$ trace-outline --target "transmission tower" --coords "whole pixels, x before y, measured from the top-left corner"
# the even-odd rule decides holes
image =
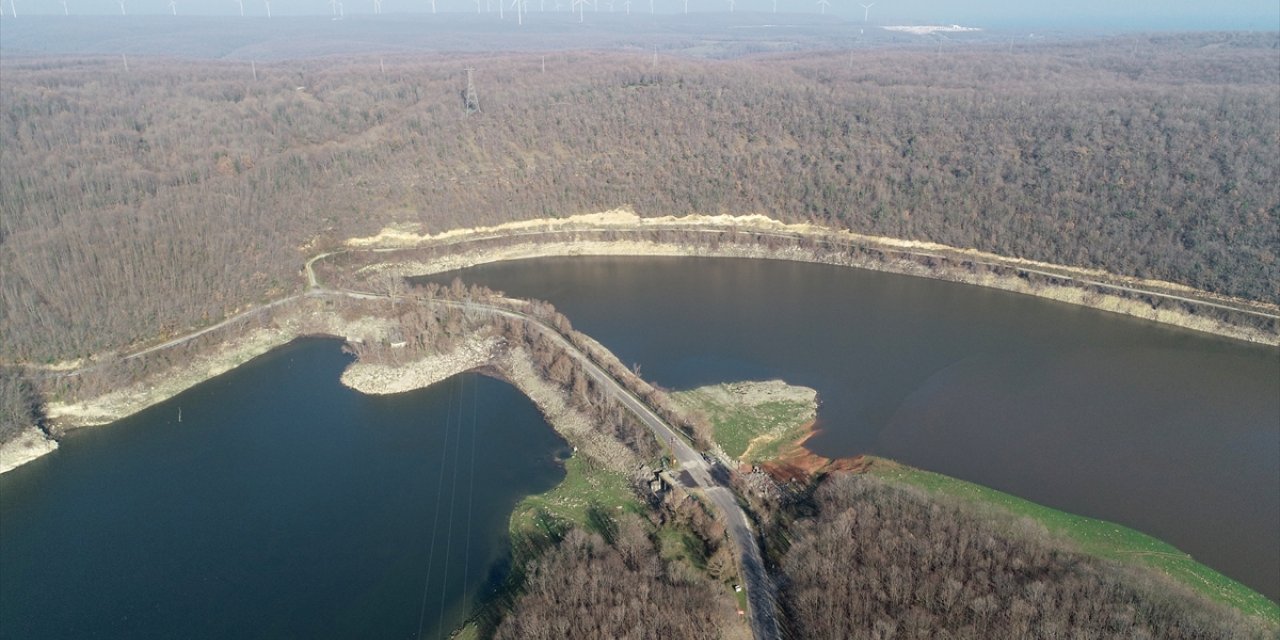
[[[478,99],[472,76],[473,68],[466,68],[467,80],[467,84],[464,99],[464,113],[466,115],[481,112]]]

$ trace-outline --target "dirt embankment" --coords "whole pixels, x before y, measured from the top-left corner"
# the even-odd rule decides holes
[[[524,348],[510,348],[495,337],[477,338],[467,340],[450,351],[430,354],[402,365],[392,365],[355,362],[340,377],[343,384],[360,392],[373,395],[400,393],[423,388],[468,371],[479,371],[499,378],[513,385],[534,403],[552,428],[584,454],[608,468],[626,472],[634,471],[640,463],[636,455],[615,439],[604,435],[591,419],[570,405],[564,391],[537,373],[532,356]]]
[[[56,441],[48,437],[38,428],[32,427],[25,430],[15,438],[0,445],[0,473],[3,473],[36,459],[57,449],[58,445]]]
[[[353,342],[384,340],[393,325],[393,320],[369,316],[353,319],[300,304],[297,308],[274,318],[271,326],[252,329],[229,337],[212,348],[204,349],[190,360],[131,384],[94,397],[68,402],[54,400],[47,405],[47,416],[56,429],[63,430],[106,424],[123,418],[174,396],[196,385],[233,369],[257,357],[300,337],[311,335],[337,336]]]
[[[733,216],[640,217],[621,209],[597,214],[531,221],[468,229],[456,229],[436,234],[420,233],[418,224],[392,226],[373,236],[347,240],[348,251],[389,255],[359,270],[363,278],[381,274],[412,276],[440,273],[498,261],[559,256],[691,256],[778,259],[848,266],[952,281],[1005,290],[1080,305],[1213,334],[1265,344],[1280,344],[1280,333],[1275,329],[1258,328],[1227,321],[1203,310],[1262,315],[1274,319],[1280,312],[1276,305],[1215,295],[1175,283],[1116,275],[1094,269],[1070,267],[930,243],[864,235],[806,224],[787,224],[761,215]],[[660,232],[673,235],[720,234],[754,237],[748,242],[696,242],[688,239],[654,240],[626,239],[627,232]],[[818,250],[816,246],[858,247],[875,253],[879,258],[840,250]],[[404,249],[431,249],[420,258],[405,257]],[[590,237],[591,232],[614,232],[617,238],[606,240]],[[803,238],[809,246],[795,244]],[[485,246],[467,247],[474,242]]]

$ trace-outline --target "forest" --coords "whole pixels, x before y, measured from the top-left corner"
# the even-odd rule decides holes
[[[219,321],[234,312],[303,290],[303,260],[354,235],[370,235],[390,223],[417,222],[428,231],[628,207],[641,214],[750,213],[1170,281],[1216,293],[1275,303],[1280,279],[1280,93],[1279,35],[1273,33],[1176,35],[1018,47],[969,47],[938,54],[932,48],[780,53],[717,61],[603,52],[363,57],[262,63],[131,57],[20,57],[0,59],[0,438],[39,418],[40,395],[20,367],[119,351]],[[1060,549],[1036,530],[1004,530],[956,507],[863,477],[833,477],[771,522],[784,616],[793,637],[1025,637],[1033,630],[1043,637],[1260,637],[1252,624],[1172,588]],[[569,529],[523,567],[525,581],[495,631],[499,637],[624,636],[699,637],[726,614],[710,578],[664,559],[648,524],[626,517],[595,531]],[[510,322],[499,330],[507,341],[526,346],[544,372],[642,459],[656,454],[643,428],[597,397],[589,380],[546,340]],[[119,372],[65,383],[100,388],[182,359],[180,351],[121,364]],[[429,314],[406,306],[401,315],[405,336],[457,335],[428,328],[463,322],[456,314]],[[549,306],[525,310],[568,335],[590,354],[593,347]],[[601,362],[651,403],[662,397],[619,363]],[[480,111],[464,110],[467,66],[473,68]],[[372,344],[355,348],[363,358],[404,357]]]
[[[769,55],[717,61],[587,52],[538,55],[400,57],[261,63],[151,59],[79,58],[5,58],[0,108],[0,362],[52,362],[120,349],[211,323],[238,309],[301,289],[304,257],[353,234],[369,234],[392,222],[420,222],[429,230],[629,207],[641,214],[756,213],[894,237],[924,240],[1180,283],[1205,290],[1275,303],[1280,269],[1280,199],[1272,185],[1280,162],[1280,103],[1275,34],[1156,36],[1135,47],[1129,40],[949,51],[894,49]],[[464,115],[465,66],[473,68],[481,112]]]
[[[791,505],[769,534],[780,554],[782,606],[794,637],[819,639],[886,638],[1223,638],[1244,639],[1273,637],[1275,630],[1192,593],[1153,572],[1141,572],[1077,553],[1031,522],[1002,523],[958,502],[866,475],[829,475],[810,496]]]

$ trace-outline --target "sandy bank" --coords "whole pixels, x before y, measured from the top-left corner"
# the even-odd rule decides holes
[[[56,450],[58,446],[57,442],[49,438],[39,429],[35,427],[30,427],[13,439],[0,445],[0,474],[8,471]]]
[[[404,276],[427,275],[501,261],[560,256],[687,256],[777,259],[837,265],[953,281],[1009,291],[1089,307],[1194,330],[1264,344],[1280,345],[1280,333],[1237,325],[1179,307],[1156,306],[1129,295],[1146,295],[1200,305],[1219,306],[1272,316],[1280,315],[1280,308],[1272,304],[1220,296],[1175,283],[1115,275],[1100,270],[1065,266],[931,243],[865,235],[806,224],[784,223],[761,215],[660,217],[642,218],[622,209],[603,213],[556,219],[544,219],[428,234],[411,232],[415,225],[397,225],[370,237],[348,239],[346,245],[350,250],[380,252],[421,247],[451,248],[447,253],[422,260],[388,258],[357,271],[362,277],[385,273]],[[784,243],[772,248],[764,243],[693,243],[619,239],[606,241],[588,238],[536,240],[537,234],[605,231],[623,232],[678,230],[772,235],[791,240],[802,236],[816,241],[843,243],[886,253],[883,259],[837,251],[815,251]],[[498,238],[511,241],[500,246],[466,248],[467,241]],[[1005,273],[992,273],[987,267],[1003,269]],[[1023,277],[1022,269],[1036,278]]]
[[[47,405],[47,416],[57,429],[71,429],[110,423],[170,398],[200,383],[227,372],[253,359],[300,337],[308,335],[327,335],[343,337],[349,341],[379,340],[386,336],[393,322],[385,318],[366,317],[350,320],[305,304],[299,304],[298,308],[275,319],[272,326],[257,328],[231,336],[211,349],[204,349],[189,361],[149,376],[143,380],[98,396],[73,402],[53,401]]]
[[[449,352],[429,355],[417,360],[402,365],[367,363],[358,361],[350,365],[341,376],[341,382],[348,387],[365,394],[376,395],[400,393],[430,386],[458,374],[489,365],[494,361],[500,343],[497,338],[483,338],[475,337],[464,342]]]

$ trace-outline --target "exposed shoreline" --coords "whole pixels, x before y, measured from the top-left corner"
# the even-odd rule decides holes
[[[400,365],[391,365],[354,362],[341,375],[341,384],[367,395],[383,395],[401,393],[424,388],[466,372],[481,372],[495,377],[512,385],[534,404],[552,429],[590,457],[613,469],[626,469],[638,463],[636,456],[616,440],[600,436],[591,419],[569,405],[562,392],[536,374],[530,354],[522,348],[510,348],[498,339],[491,337],[475,337],[446,352],[434,353]]]
[[[1009,268],[1050,269],[1063,272],[1063,278],[1105,278],[1128,285],[1161,289],[1153,295],[1189,294],[1270,313],[1274,305],[1214,296],[1172,283],[1127,278],[1095,271],[1003,257],[940,245],[867,236],[802,224],[787,224],[761,215],[642,218],[621,210],[557,219],[541,219],[473,229],[456,229],[433,235],[415,233],[415,225],[386,229],[372,237],[348,239],[346,251],[376,255],[424,249],[448,248],[479,239],[510,239],[530,235],[604,229],[620,233],[672,229],[742,233],[782,233],[835,238],[889,251],[943,253],[939,263],[929,266],[904,259],[875,261],[819,256],[795,246],[771,247],[761,243],[705,246],[673,241],[624,240],[527,241],[493,247],[472,248],[423,259],[391,259],[362,266],[357,273],[367,278],[386,273],[401,276],[435,274],[493,262],[559,256],[672,256],[774,259],[855,267],[990,287],[1070,303],[1226,337],[1268,345],[1280,345],[1280,334],[1236,326],[1179,309],[1155,308],[1141,301],[1066,284],[1036,287],[1018,276],[971,272],[947,261],[959,259],[991,260]],[[316,310],[302,297],[279,308],[283,313],[267,327],[258,327],[231,337],[171,370],[90,398],[49,402],[47,416],[56,431],[110,423],[160,402],[298,338],[310,335],[338,336],[353,341],[385,339],[389,320],[370,316],[350,321],[331,311]],[[45,444],[36,447],[25,435],[1,446],[0,474],[56,449],[56,441],[41,434]],[[308,278],[314,280],[313,263],[340,251],[315,256],[306,263]],[[68,371],[68,362],[39,367],[47,371]],[[372,389],[369,381],[352,383]],[[806,468],[817,461],[805,460]]]
[[[1107,272],[1009,257],[933,243],[869,236],[805,224],[784,223],[764,216],[704,216],[642,218],[626,211],[612,211],[559,219],[541,219],[473,229],[456,229],[433,235],[412,233],[413,224],[390,227],[371,237],[348,239],[346,251],[374,255],[453,249],[444,255],[389,257],[361,266],[356,273],[367,278],[383,274],[407,277],[438,274],[496,262],[549,257],[598,256],[719,257],[784,260],[843,266],[936,279],[1009,291],[1125,315],[1172,326],[1272,346],[1280,345],[1280,331],[1245,327],[1193,312],[1183,306],[1164,308],[1123,294],[1144,295],[1275,318],[1280,315],[1280,307],[1269,303],[1220,296],[1175,283],[1116,275]],[[668,230],[706,233],[771,234],[820,242],[837,242],[883,253],[888,259],[874,260],[787,246],[772,247],[764,243],[720,243],[705,245],[679,241],[660,242],[621,238],[609,240],[576,237],[565,240],[519,241],[522,237],[546,234],[655,232]],[[515,241],[501,246],[457,249],[468,243],[499,239]],[[1032,282],[1030,275],[1051,282]],[[991,273],[990,267],[1013,273]]]
[[[4,473],[52,452],[58,448],[57,441],[49,437],[37,427],[28,427],[15,438],[0,445],[0,474]]]

